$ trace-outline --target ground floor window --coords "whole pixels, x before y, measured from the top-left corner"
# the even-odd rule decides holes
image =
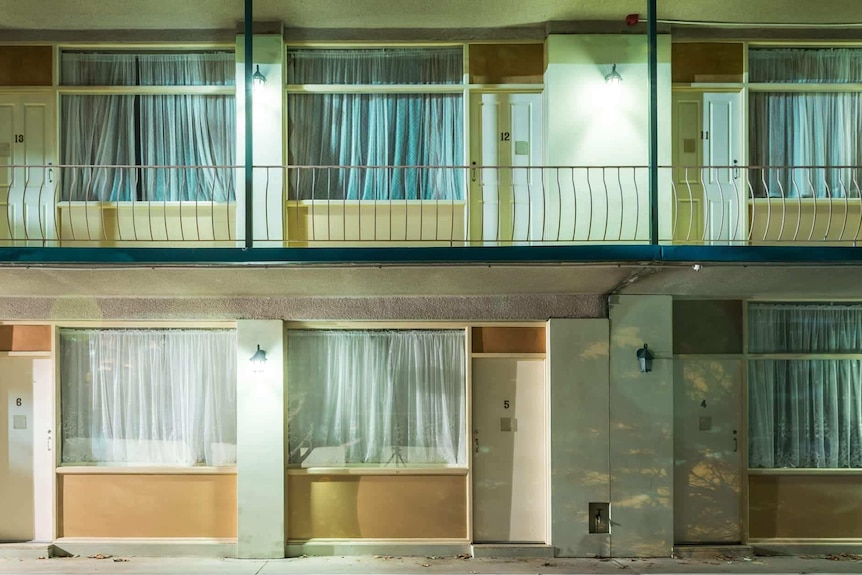
[[[862,330],[862,304],[824,305],[800,304],[752,304],[749,308],[749,348],[750,352],[748,389],[749,413],[749,466],[755,468],[862,468]],[[781,354],[794,354],[791,359]]]
[[[174,465],[233,465],[236,459],[236,331],[227,329],[60,329],[60,373],[62,428],[62,463],[67,464]]]
[[[464,432],[466,412],[465,399],[466,378],[465,335],[463,330],[289,330],[288,335],[288,395],[289,463],[298,466],[347,466],[351,465],[394,466],[438,465],[459,466],[466,464]]]

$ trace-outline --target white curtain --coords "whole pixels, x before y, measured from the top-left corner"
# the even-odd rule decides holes
[[[360,200],[416,199],[437,200],[463,200],[463,172],[451,167],[463,165],[463,96],[458,94],[406,93],[290,94],[288,100],[289,164],[293,166],[314,166],[323,168],[293,170],[290,179],[290,194],[293,199]],[[463,55],[461,48],[428,48],[424,49],[288,50],[288,84],[418,85],[458,84],[462,81]]]
[[[862,123],[862,93],[853,91],[801,93],[778,91],[750,93],[750,115],[751,165],[772,167],[752,172],[751,179],[756,195],[775,197],[859,197],[862,178],[862,147],[858,143],[858,128]],[[757,83],[837,83],[862,82],[862,49],[751,49],[749,55],[750,81]]]
[[[90,463],[187,466],[196,465],[228,465],[236,462],[236,335],[234,330],[64,329],[60,331],[60,373],[62,428],[62,462],[66,464]]]
[[[64,200],[127,201],[136,200],[228,202],[236,197],[232,169],[221,167],[235,164],[235,101],[233,96],[215,95],[131,95],[125,96],[69,95],[62,98],[62,164],[94,167],[64,168],[62,194]],[[235,80],[234,54],[229,53],[125,54],[63,53],[61,75],[63,85],[114,86],[214,86],[233,85]],[[200,168],[150,168],[146,166],[204,166]],[[108,167],[113,165],[137,165],[141,169]]]
[[[465,464],[465,343],[463,330],[411,331],[404,330],[344,331],[313,331],[291,330],[288,334],[289,461],[293,464],[316,465],[340,465],[363,464],[390,465]]]
[[[825,359],[750,359],[749,364],[749,467],[776,468],[862,468],[862,360],[829,358]],[[862,305],[752,304],[749,308],[749,349],[751,353],[841,354],[862,352]]]

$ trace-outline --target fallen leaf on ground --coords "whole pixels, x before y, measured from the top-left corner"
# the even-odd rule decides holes
[[[113,558],[113,561],[116,562],[127,562],[130,560],[126,558]]]
[[[88,557],[88,558],[100,560],[105,559],[111,558],[113,556],[104,554],[98,553],[97,554],[89,556]]]

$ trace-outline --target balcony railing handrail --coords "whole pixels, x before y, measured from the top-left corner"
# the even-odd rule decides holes
[[[169,244],[243,246],[245,223],[252,222],[252,241],[286,246],[423,245],[572,245],[584,243],[643,243],[653,241],[650,215],[656,212],[649,195],[648,165],[441,166],[437,165],[254,165],[251,207],[242,201],[241,165],[23,164],[7,164],[0,200],[0,245],[83,245]],[[862,165],[659,165],[658,241],[669,243],[752,245],[779,245],[790,242],[858,245],[862,238]]]

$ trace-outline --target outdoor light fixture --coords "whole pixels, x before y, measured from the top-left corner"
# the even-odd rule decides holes
[[[267,80],[265,75],[263,75],[260,71],[259,65],[256,65],[256,70],[252,76],[252,83],[254,88],[260,88],[265,85]]]
[[[254,372],[261,372],[267,360],[265,350],[261,350],[260,345],[257,345],[257,350],[249,360],[252,364]]]
[[[616,71],[617,66],[613,63],[612,71],[604,77],[607,84],[615,86],[621,84],[623,80],[622,76]]]
[[[647,344],[645,342],[642,348],[638,349],[636,353],[640,368],[641,373],[646,373],[652,371],[652,364],[654,357],[652,353],[648,348]]]

